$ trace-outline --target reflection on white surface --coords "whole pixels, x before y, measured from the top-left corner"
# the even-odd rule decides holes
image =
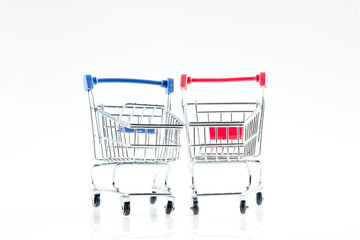
[[[252,217],[254,216],[248,215],[240,215],[237,217],[222,216],[210,217],[204,218],[200,216],[194,216],[192,223],[193,226],[192,237],[193,240],[200,239],[240,239],[262,239],[262,223],[261,225],[263,210],[259,207],[256,212],[256,222]]]
[[[92,214],[92,220],[91,224],[92,230],[91,239],[121,239],[125,238],[136,239],[168,239],[169,236],[174,233],[175,228],[174,227],[172,216],[158,216],[156,207],[151,205],[149,208],[149,214],[145,214],[142,216],[122,216],[120,212],[113,214],[114,209],[110,209],[94,208]]]
[[[231,216],[224,215],[222,216],[205,214],[196,216],[190,214],[184,215],[178,215],[174,214],[169,216],[165,215],[160,207],[150,204],[148,214],[124,216],[119,212],[114,209],[104,208],[94,208],[92,211],[92,218],[91,225],[92,233],[90,239],[195,239],[262,239],[262,230],[263,210],[261,207],[257,207],[256,211],[252,211],[245,215],[235,214]]]

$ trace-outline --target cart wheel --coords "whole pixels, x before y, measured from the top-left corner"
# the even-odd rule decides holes
[[[128,216],[130,213],[130,202],[124,202],[124,205],[122,209],[123,209],[123,214],[124,216]]]
[[[174,209],[174,205],[172,201],[168,201],[166,207],[166,214],[169,215]]]
[[[240,205],[240,210],[241,214],[245,214],[246,210],[247,206],[246,208],[246,201],[245,200],[241,200]]]
[[[199,200],[195,199],[193,201],[193,207],[192,205],[191,209],[194,215],[198,215],[199,212],[198,201]]]
[[[100,205],[100,194],[98,193],[99,194],[94,194],[93,198],[93,202],[92,203],[94,207],[99,207]]]
[[[150,199],[150,203],[153,204],[156,202],[157,198],[157,196],[151,196]],[[152,193],[157,193],[154,191],[152,191]]]
[[[263,201],[262,192],[258,192],[256,195],[256,199],[257,205],[261,206],[259,205],[261,205]]]

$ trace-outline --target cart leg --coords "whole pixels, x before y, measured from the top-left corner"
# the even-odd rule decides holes
[[[192,198],[197,197],[197,192],[195,184],[194,171],[194,165],[196,165],[192,162],[189,162],[189,166],[188,164],[189,168],[191,177],[191,186],[192,194]]]
[[[191,162],[189,162],[189,167],[191,178],[191,189],[192,193],[191,198],[192,204],[190,208],[194,215],[198,215],[199,210],[198,201],[197,192],[195,184],[194,171],[195,163]]]
[[[263,198],[264,200],[262,192],[262,179],[261,181],[262,173],[262,165],[261,161],[258,160],[255,162],[259,164],[259,178],[258,189],[259,189],[256,194],[256,202],[259,207],[263,202]]]
[[[93,187],[91,191],[92,193],[92,203],[95,208],[100,206],[100,196],[101,188],[97,187],[95,183],[94,176],[94,169],[100,167],[105,166],[114,165],[114,163],[104,163],[100,164],[96,164],[91,167],[91,182]]]
[[[116,183],[115,179],[118,166],[123,165],[120,163],[116,163],[113,169],[112,179],[112,183],[114,190],[115,191],[121,195],[122,199],[124,199],[124,203],[125,202],[129,201],[130,203],[130,199],[128,193],[127,193],[120,191],[120,189]]]
[[[170,195],[170,197],[174,197],[173,196],[171,192],[171,188],[169,186],[168,188],[167,182],[168,176],[171,169],[171,165],[167,163],[167,164],[161,166],[156,172],[153,179],[152,192],[155,195],[150,197],[150,203],[153,204],[156,202],[157,198],[156,193],[160,191],[166,193]],[[166,166],[167,167],[165,175],[164,183],[164,187],[161,187],[158,183],[157,185],[158,176],[159,172]]]
[[[259,165],[258,184],[250,190],[250,183],[247,190],[256,193],[256,201],[257,205],[261,205],[263,201],[262,188],[262,179],[261,181],[262,173],[262,164],[260,160],[249,160],[245,162],[248,163],[254,163]],[[251,176],[250,174],[250,178],[251,180]],[[247,165],[248,167],[248,164]]]
[[[169,164],[167,164],[167,168],[165,178],[164,184],[165,188],[167,188],[170,192],[170,189],[167,184],[168,178],[169,173],[171,169],[171,165]]]
[[[252,182],[252,177],[250,168],[248,164],[249,163],[254,163],[259,165],[259,175],[258,179],[259,177],[258,183],[256,187],[257,188],[261,188],[262,182],[261,177],[262,179],[262,164],[260,160],[248,160],[247,162],[246,160],[247,169],[248,167],[248,172],[250,177],[249,179],[249,183],[253,183]],[[249,185],[248,187],[250,187],[250,184]]]
[[[96,188],[98,188],[95,183],[94,176],[94,169],[99,167],[106,166],[115,165],[118,163],[103,163],[99,164],[96,164],[92,166],[91,171],[91,181],[93,188],[94,191],[98,191],[98,189]]]
[[[162,165],[161,167],[159,167],[155,173],[153,178],[152,193],[156,194],[156,193],[157,187],[156,189],[157,184],[156,183],[157,177],[160,171],[163,167]],[[156,200],[157,200],[157,196],[151,196],[150,198],[150,202],[151,204],[155,204]]]
[[[247,169],[249,178],[249,182],[247,187],[246,187],[248,191],[250,189],[252,181],[252,177],[250,168],[247,161],[245,161],[245,162]]]
[[[261,181],[262,177],[262,165],[261,161],[258,161],[257,159],[257,163],[259,163],[259,182],[258,187],[261,187],[262,183],[262,179]]]
[[[160,171],[164,166],[160,166],[155,173],[153,179],[153,189],[155,189],[154,186],[158,185],[156,183],[157,177]]]
[[[120,192],[118,187],[116,185],[115,176],[116,178],[116,173],[117,169],[120,164],[121,163],[117,163],[114,167],[113,169],[112,180],[112,184],[114,188],[115,191]]]
[[[96,189],[96,186],[94,180],[94,175],[93,170],[96,166],[97,165],[93,165],[91,168],[91,183],[94,189],[95,187]]]
[[[169,173],[171,169],[171,165],[167,163],[167,164],[164,165],[159,168],[156,172],[153,179],[153,185],[152,187],[153,191],[156,191],[158,185],[159,186],[157,183],[158,175],[161,169],[162,171],[163,167],[167,166],[166,172],[165,175],[164,185],[166,189],[168,189],[169,192],[170,190],[170,189],[167,185],[167,181]]]

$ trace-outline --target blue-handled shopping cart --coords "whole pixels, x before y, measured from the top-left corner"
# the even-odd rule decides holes
[[[124,215],[130,215],[130,196],[149,196],[151,205],[155,203],[158,196],[168,197],[166,207],[166,214],[170,214],[174,208],[174,198],[167,184],[167,179],[170,168],[170,163],[175,161],[179,157],[180,143],[180,133],[183,126],[182,122],[171,111],[171,94],[174,90],[174,81],[170,78],[160,81],[138,79],[116,78],[97,78],[90,75],[84,75],[84,87],[88,95],[90,107],[95,159],[103,162],[92,166],[91,174],[93,197],[93,206],[97,208],[100,204],[100,192],[104,191],[116,193],[120,195],[123,201],[122,208]],[[128,103],[122,106],[96,104],[93,92],[94,86],[101,83],[131,83],[157,85],[165,89],[167,97],[167,105],[157,105]],[[152,188],[151,192],[122,192],[116,183],[116,172],[118,167],[127,164],[154,164],[163,165],[167,168],[163,187],[155,183],[157,172],[154,177]],[[99,187],[95,184],[93,172],[95,168],[102,166],[113,166],[112,179],[112,188]]]

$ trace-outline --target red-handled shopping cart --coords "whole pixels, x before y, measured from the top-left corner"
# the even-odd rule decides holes
[[[261,144],[265,104],[263,95],[265,84],[265,73],[261,72],[260,74],[253,77],[223,78],[192,78],[186,75],[181,75],[181,85],[183,97],[183,110],[187,133],[188,151],[191,159],[189,165],[192,181],[192,210],[195,215],[199,213],[198,197],[203,196],[226,195],[237,195],[241,196],[240,205],[240,212],[244,214],[247,207],[245,197],[249,192],[256,192],[256,201],[259,206],[263,202],[261,179],[261,163],[258,158],[261,152]],[[248,177],[249,181],[245,191],[239,192],[219,192],[201,193],[197,191],[194,178],[194,164],[230,163],[244,163],[247,168]],[[189,84],[195,83],[230,82],[239,82],[241,81],[254,81],[258,82],[261,88],[261,97],[257,101],[251,102],[196,102],[186,102],[186,97]],[[252,183],[252,174],[248,164],[254,163],[259,165],[259,180],[257,184]]]

